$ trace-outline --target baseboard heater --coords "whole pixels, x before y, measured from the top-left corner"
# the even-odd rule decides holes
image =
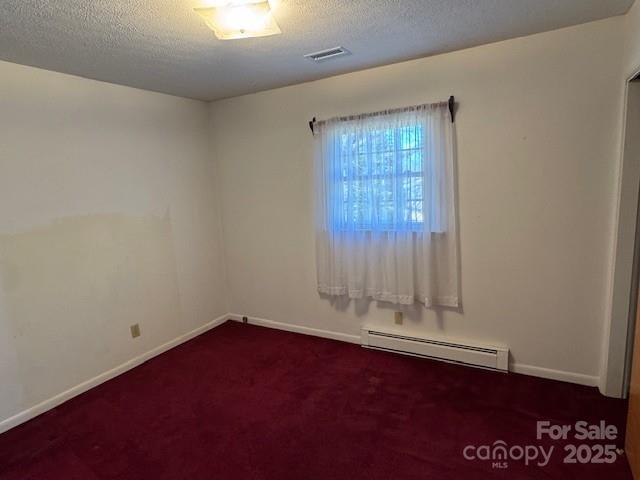
[[[442,339],[412,336],[378,327],[363,327],[361,331],[362,347],[370,348],[414,356],[463,364],[478,367],[508,372],[508,348],[476,344],[470,344],[466,342],[458,342]]]

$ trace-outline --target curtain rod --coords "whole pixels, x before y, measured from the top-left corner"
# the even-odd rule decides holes
[[[365,114],[364,116],[377,116],[383,114],[401,112],[425,106],[432,106],[446,104],[448,107],[451,117],[451,123],[455,122],[455,96],[450,96],[447,102],[438,102],[430,104],[424,104],[413,107],[404,107]],[[308,124],[313,135],[315,133],[314,128],[316,124],[326,122],[322,120],[318,122],[315,116]],[[354,119],[357,117],[362,117],[363,115],[354,115],[350,116],[336,117],[337,119],[346,120]]]

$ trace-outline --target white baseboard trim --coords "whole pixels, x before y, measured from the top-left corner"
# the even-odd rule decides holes
[[[0,421],[0,434],[37,416],[60,405],[68,400],[97,386],[151,359],[215,327],[220,325],[229,319],[229,315],[225,314],[197,328],[124,363],[114,368],[100,374],[73,387],[17,414],[4,420]]]
[[[257,317],[247,316],[248,323],[254,325],[303,334],[342,341],[357,344],[361,344],[361,339],[359,335],[351,335],[327,330],[319,329],[271,320]],[[227,316],[231,320],[241,322],[243,315],[231,313]]]
[[[599,383],[599,377],[576,373],[522,364],[512,363],[510,366],[510,371],[526,375],[561,381],[578,384],[591,387],[596,387]]]
[[[578,384],[592,387],[598,385],[599,381],[599,377],[558,370],[551,369],[516,363],[510,363],[509,371],[526,375]],[[249,324],[315,336],[337,340],[360,345],[362,340],[359,335],[352,335],[326,330],[285,323],[258,317],[247,316]],[[241,314],[229,313],[228,319],[241,322],[243,317]]]

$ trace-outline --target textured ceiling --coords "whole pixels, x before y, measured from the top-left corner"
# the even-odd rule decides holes
[[[135,87],[205,100],[217,99],[320,78],[365,68],[559,28],[625,13],[634,0],[280,0],[275,14],[283,35],[231,41],[219,41],[194,11],[194,7],[207,5],[207,0],[0,0],[0,59]],[[303,58],[304,54],[338,45],[348,48],[352,55],[319,64]]]

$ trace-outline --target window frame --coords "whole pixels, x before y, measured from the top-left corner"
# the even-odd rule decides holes
[[[332,142],[335,149],[340,153],[337,161],[339,167],[334,165],[335,171],[331,178],[331,184],[328,192],[331,197],[335,195],[339,198],[329,198],[329,204],[334,205],[336,201],[341,205],[340,216],[334,209],[330,209],[331,216],[330,227],[335,231],[380,232],[424,232],[426,227],[425,208],[427,163],[425,146],[427,141],[426,126],[421,122],[414,122],[406,125],[376,129],[360,134],[353,132],[342,133],[334,131]],[[402,222],[393,217],[390,222],[380,222],[377,229],[371,219],[358,221],[351,210],[360,202],[354,202],[344,190],[359,181],[368,182],[389,179],[393,182],[392,193],[397,192],[408,191],[409,195],[402,199],[394,198],[384,203],[389,203],[390,211],[396,216],[401,210],[405,214]],[[371,137],[377,135],[384,136],[388,130],[392,132],[394,148],[372,150]],[[391,154],[391,173],[374,172],[374,156]],[[409,147],[401,148],[403,129],[413,130],[417,133]],[[364,137],[364,151],[356,145],[354,151],[349,154],[344,154],[344,144],[361,142]],[[360,174],[352,172],[358,168],[357,162],[353,162],[353,158],[364,159],[366,173]],[[417,155],[419,168],[415,168],[414,159],[409,160],[409,165],[403,165],[402,154]],[[422,180],[418,195],[414,196],[412,192],[414,178]],[[375,204],[366,205],[364,209],[377,209],[382,201],[374,198]],[[407,220],[407,217],[420,216],[417,220]],[[345,213],[352,216],[351,220],[345,217]],[[345,170],[344,162],[350,163]],[[409,180],[408,186],[402,183]],[[419,208],[415,207],[419,203]]]

